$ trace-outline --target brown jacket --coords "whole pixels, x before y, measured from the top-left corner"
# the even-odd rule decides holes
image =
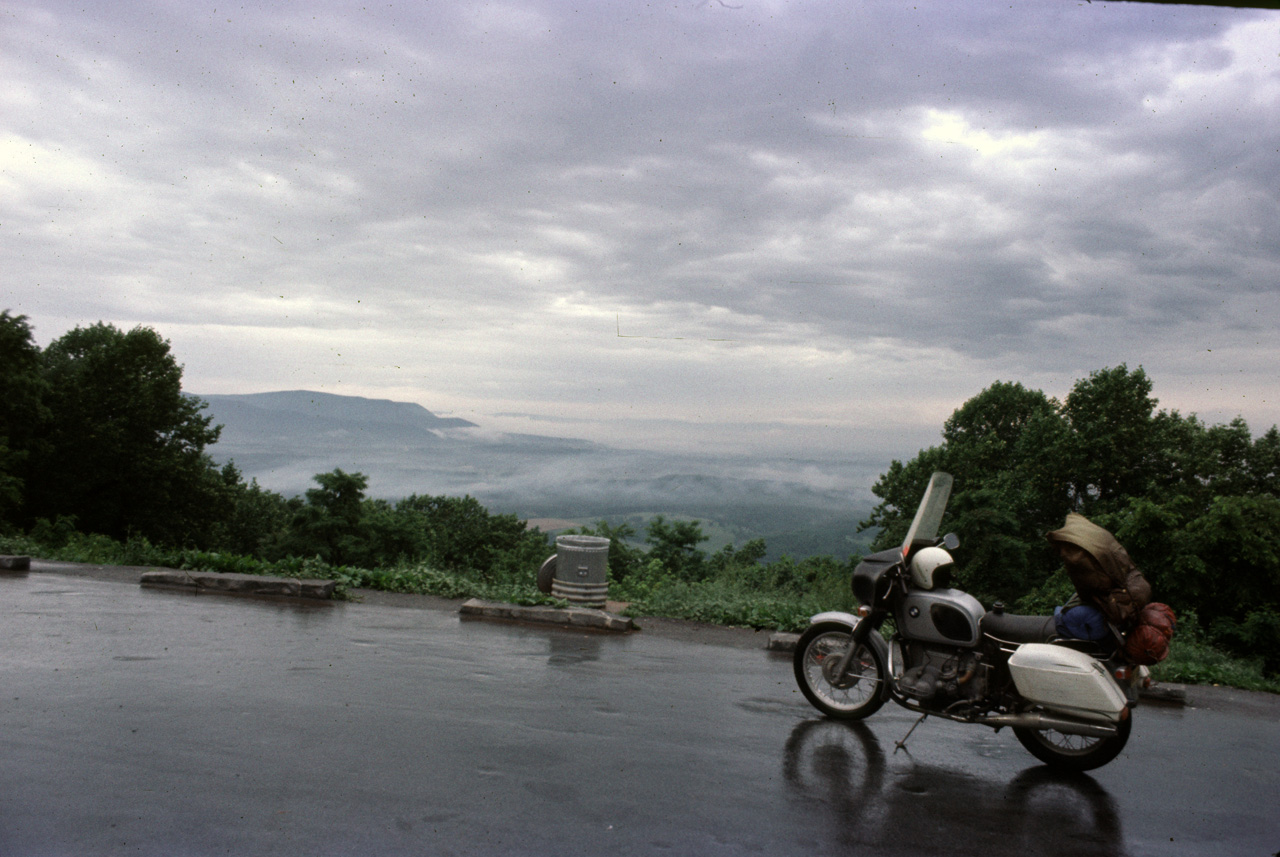
[[[1058,550],[1063,559],[1069,576],[1083,600],[1093,603],[1114,623],[1124,631],[1130,627],[1141,610],[1151,599],[1151,588],[1124,548],[1111,533],[1078,514],[1069,512],[1063,528],[1048,533],[1046,537]]]

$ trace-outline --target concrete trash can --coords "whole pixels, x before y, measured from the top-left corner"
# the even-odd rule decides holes
[[[556,554],[546,561],[539,573],[539,588],[545,590],[543,583],[550,577],[550,594],[581,606],[604,608],[607,598],[607,579],[609,539],[602,537],[578,535],[561,535],[556,538]]]

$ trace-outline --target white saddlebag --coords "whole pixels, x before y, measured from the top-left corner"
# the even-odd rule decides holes
[[[1118,722],[1127,704],[1126,696],[1102,663],[1085,653],[1064,647],[1044,644],[1024,644],[1017,649],[1007,662],[1018,693],[1026,700],[1048,709],[1091,719]]]

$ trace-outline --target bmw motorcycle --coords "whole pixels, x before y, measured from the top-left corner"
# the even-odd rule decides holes
[[[813,616],[794,653],[794,670],[799,687],[809,702],[829,717],[854,720],[868,717],[890,699],[924,718],[930,716],[995,728],[1010,727],[1021,744],[1040,761],[1060,769],[1085,772],[1110,762],[1122,751],[1129,737],[1140,688],[1149,678],[1145,667],[1134,667],[1124,658],[1119,637],[1098,642],[1060,637],[1053,617],[1012,615],[998,604],[989,612],[971,595],[948,585],[953,552],[960,544],[955,534],[937,537],[953,482],[950,474],[934,472],[902,546],[867,556],[852,572],[852,590],[860,606],[857,614],[826,612]]]

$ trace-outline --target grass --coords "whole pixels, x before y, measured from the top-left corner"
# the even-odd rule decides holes
[[[628,615],[685,619],[722,625],[791,631],[798,631],[807,626],[809,617],[822,610],[816,598],[770,595],[746,591],[719,580],[700,583],[675,582],[657,589],[641,600],[632,602],[627,611]]]
[[[1247,658],[1235,657],[1212,645],[1200,629],[1195,616],[1191,614],[1181,618],[1166,660],[1150,668],[1155,681],[1193,684],[1229,686],[1248,690],[1280,693],[1280,677],[1268,675],[1263,671],[1263,657]]]
[[[61,547],[39,544],[26,537],[0,537],[0,553],[82,563],[180,568],[208,571],[336,580],[338,598],[356,599],[360,588],[458,598],[477,598],[514,604],[567,604],[537,591],[533,576],[487,577],[483,574],[441,570],[411,563],[383,569],[366,569],[329,565],[317,559],[292,558],[276,562],[209,552],[164,550],[141,539],[121,543],[99,536],[72,535]],[[799,592],[792,588],[771,591],[759,581],[739,576],[696,582],[678,581],[654,564],[632,578],[611,585],[611,597],[630,602],[627,615],[686,619],[714,624],[786,631],[803,631],[811,615],[826,610],[850,610],[854,606],[844,575],[817,578]],[[1151,669],[1156,681],[1229,686],[1249,690],[1280,693],[1280,677],[1265,675],[1261,658],[1237,658],[1212,645],[1192,614],[1182,617],[1168,658]]]
[[[317,558],[292,557],[274,562],[234,554],[188,550],[170,550],[154,546],[144,539],[132,539],[122,544],[107,537],[74,533],[62,545],[52,546],[39,543],[25,537],[0,537],[0,553],[37,556],[49,560],[95,564],[168,568],[295,578],[332,580],[336,582],[335,597],[342,599],[359,598],[352,590],[366,588],[385,591],[435,595],[450,598],[480,598],[511,603],[561,605],[566,603],[539,592],[532,582],[489,578],[479,574],[443,571],[420,564],[408,564],[382,569],[367,569],[329,564]]]

